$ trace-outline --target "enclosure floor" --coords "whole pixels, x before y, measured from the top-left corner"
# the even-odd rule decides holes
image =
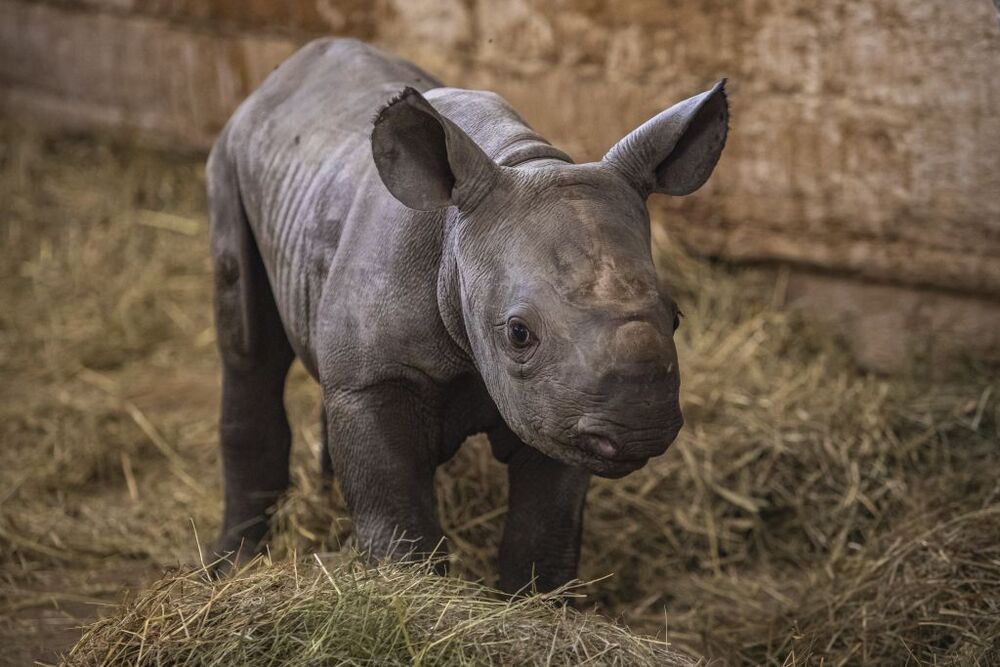
[[[1000,452],[1000,380],[996,370],[968,361],[887,378],[864,373],[826,329],[779,308],[783,297],[772,278],[692,260],[671,247],[656,220],[656,258],[686,317],[678,334],[686,427],[669,452],[623,480],[594,480],[589,497],[581,567],[587,599],[580,603],[685,650],[736,664],[1000,664],[1000,487],[996,473]],[[216,431],[219,376],[211,314],[211,286],[202,159],[162,154],[85,138],[53,139],[0,122],[0,652],[7,663],[53,662],[73,645],[87,621],[116,612],[118,601],[170,571],[195,566],[217,530],[222,508]],[[274,559],[351,546],[351,523],[338,492],[323,492],[318,475],[318,389],[297,365],[289,378],[286,401],[293,430],[293,488],[274,514]],[[451,549],[451,575],[495,583],[495,555],[505,513],[505,474],[478,437],[440,470],[437,486],[440,513]]]

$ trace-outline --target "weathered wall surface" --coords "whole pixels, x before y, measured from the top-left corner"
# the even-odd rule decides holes
[[[793,0],[377,0],[49,0],[0,0],[0,106],[72,126],[126,128],[171,145],[205,148],[238,102],[279,62],[310,36],[335,33],[368,39],[412,59],[456,85],[491,88],[506,96],[537,129],[580,159],[596,159],[625,132],[672,102],[701,90],[721,76],[731,77],[732,138],[714,179],[692,198],[658,201],[674,236],[701,253],[742,261],[782,261],[859,279],[912,287],[934,287],[1000,302],[1000,36],[995,9],[988,0],[838,0],[814,4]],[[977,339],[983,346],[1000,348],[1000,333],[992,341]]]

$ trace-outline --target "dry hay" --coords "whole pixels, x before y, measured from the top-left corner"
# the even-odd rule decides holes
[[[600,582],[578,589],[588,606],[643,633],[667,635],[678,648],[735,664],[989,664],[998,662],[1000,579],[1000,484],[1000,388],[995,371],[968,361],[887,378],[864,373],[828,332],[780,308],[782,280],[772,274],[728,269],[683,257],[658,236],[659,261],[686,316],[679,335],[687,427],[669,453],[622,481],[595,481],[589,497],[581,577]],[[0,125],[0,243],[0,643],[28,646],[37,627],[29,622],[39,610],[113,601],[121,587],[148,584],[167,566],[196,563],[195,532],[205,541],[215,532],[221,508],[215,435],[217,372],[211,321],[202,169],[197,162],[84,140],[50,140]],[[336,490],[324,493],[318,479],[317,392],[299,368],[289,380],[288,404],[295,432],[293,490],[276,511],[272,555],[279,565],[256,576],[281,578],[286,556],[351,547],[351,524]],[[454,576],[495,585],[494,555],[504,517],[505,479],[481,439],[473,439],[438,475],[439,502]],[[102,611],[118,624],[143,609],[142,601],[169,589],[180,610],[179,590],[205,597],[220,594],[189,579],[164,581],[122,610],[88,607],[75,618]],[[418,577],[421,585],[466,586]]]
[[[150,664],[155,665],[316,665],[325,664],[434,665],[695,665],[694,661],[655,640],[639,637],[593,613],[581,613],[560,603],[572,592],[503,601],[495,592],[468,581],[436,575],[431,567],[368,566],[342,558],[327,564],[317,558],[314,563],[287,562],[247,568],[222,584],[210,582],[203,570],[161,580],[115,616],[93,625],[66,659],[68,665]]]

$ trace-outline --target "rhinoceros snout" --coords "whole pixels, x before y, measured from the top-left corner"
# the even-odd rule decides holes
[[[574,430],[573,444],[587,454],[603,461],[617,463],[639,463],[639,467],[649,459],[663,454],[676,439],[684,423],[680,409],[666,409],[654,423],[644,423],[634,422],[635,426],[630,426],[625,423],[609,420],[607,416],[585,415],[579,419]],[[623,417],[616,415],[619,420]]]

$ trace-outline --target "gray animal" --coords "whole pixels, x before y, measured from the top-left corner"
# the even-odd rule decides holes
[[[324,469],[339,476],[359,545],[372,559],[418,557],[438,549],[442,536],[436,510],[433,475],[470,434],[487,432],[494,455],[508,466],[509,506],[499,557],[500,586],[512,593],[532,583],[545,591],[576,577],[586,490],[590,475],[622,477],[664,452],[682,427],[678,363],[672,335],[679,322],[677,304],[660,290],[652,261],[646,197],[653,192],[685,196],[708,180],[726,141],[728,118],[724,82],[655,116],[616,144],[599,163],[577,164],[534,132],[503,99],[493,93],[445,87],[417,67],[356,40],[324,39],[309,43],[273,72],[231,117],[210,154],[208,168],[217,332],[223,368],[220,433],[225,485],[225,518],[217,552],[244,555],[260,548],[267,531],[267,510],[288,487],[290,433],[282,398],[286,374],[296,356],[323,388]]]

